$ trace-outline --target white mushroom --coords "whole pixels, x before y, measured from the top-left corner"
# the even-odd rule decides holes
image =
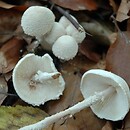
[[[126,82],[120,77],[110,72],[104,71],[105,70],[93,69],[95,70],[91,70],[84,74],[84,75],[81,82],[81,91],[85,99],[86,99],[98,92],[102,92],[105,91],[110,88],[111,90],[111,87],[114,91],[115,92],[111,93],[106,97],[104,96],[100,101],[95,104],[90,106],[92,110],[98,117],[103,118],[110,120],[116,121],[118,120],[122,120],[128,111],[129,110],[130,96],[129,88]]]
[[[128,85],[127,84],[124,79],[110,72],[103,70],[96,69],[94,70],[90,70],[84,74],[81,81],[81,85],[80,87],[82,92],[85,99],[81,102],[77,103],[76,105],[65,110],[49,117],[47,117],[43,120],[35,124],[23,127],[24,128],[20,128],[20,130],[39,130],[45,128],[51,124],[55,123],[57,121],[66,116],[71,116],[85,108],[91,106],[92,109],[95,114],[101,118],[103,118],[114,121],[121,120],[124,118],[128,111],[130,106],[129,103],[130,98],[129,97],[130,94]]]
[[[84,29],[78,22],[76,18],[74,16],[70,15],[75,21],[75,23],[76,21],[79,25],[81,30],[76,29],[72,23],[64,16],[61,17],[59,21],[59,23],[63,25],[65,28],[67,35],[69,35],[73,37],[77,42],[77,43],[81,43],[85,38],[86,37],[86,33]]]
[[[57,70],[54,65],[52,58],[47,54],[41,57],[33,54],[28,54],[25,56],[18,62],[13,71],[13,81],[14,87],[17,93],[21,99],[28,103],[33,105],[37,105],[44,104],[46,101],[54,99],[58,99],[60,95],[62,95],[65,85],[65,83],[61,75]]]
[[[65,28],[72,23],[64,16],[62,16],[59,21],[59,23],[63,25],[64,27]],[[76,22],[78,22],[76,18],[74,16],[70,15]]]
[[[68,60],[73,59],[76,55],[78,51],[78,45],[74,38],[68,35],[64,35],[62,36],[56,40],[56,41],[52,47],[52,51],[54,55],[60,59],[68,61]]]
[[[42,46],[42,47],[46,49],[47,48],[48,49],[49,47],[51,51],[52,46],[57,39],[63,35],[67,34],[66,33],[65,29],[62,24],[58,23],[59,22],[54,22],[54,24],[50,32],[49,32],[40,39],[39,40]]]
[[[45,7],[41,6],[32,6],[28,8],[24,13],[21,20],[21,25],[23,29],[23,30],[25,33],[26,34],[33,36],[41,36],[45,34],[51,30],[55,20],[55,17],[52,11],[49,9]]]
[[[77,43],[81,43],[85,38],[86,37],[86,33],[82,26],[81,25],[82,30],[78,30],[71,24],[69,25],[68,25],[66,29],[67,35],[69,35],[73,37],[77,42]]]

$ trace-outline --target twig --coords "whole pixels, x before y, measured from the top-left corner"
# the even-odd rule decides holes
[[[84,32],[84,30],[82,26],[76,21],[71,17],[69,13],[60,7],[49,1],[49,2],[52,6],[51,9],[52,7],[55,8],[57,10],[69,20],[74,26],[78,31],[83,32]],[[85,32],[87,35],[92,36],[90,33],[86,32]]]
[[[13,96],[18,97],[16,96],[18,95],[9,93],[1,92],[0,93],[1,94],[3,94],[9,96]]]

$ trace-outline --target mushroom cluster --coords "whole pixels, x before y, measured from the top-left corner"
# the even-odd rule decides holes
[[[19,61],[16,65],[13,71],[13,77],[12,75],[14,87],[17,93],[21,99],[30,104],[39,106],[39,105],[43,104],[47,101],[55,99],[59,99],[59,96],[63,94],[62,93],[65,87],[65,83],[62,77],[60,71],[59,73],[55,67],[55,66],[51,57],[47,54],[46,53],[43,57],[32,54],[28,54],[19,60]]]
[[[120,77],[119,76],[107,71],[98,69],[94,69],[86,72],[82,77],[80,87],[82,95],[83,93],[84,100],[69,108],[56,114],[49,117],[47,117],[43,120],[35,124],[23,127],[24,128],[20,128],[20,130],[40,130],[49,126],[49,125],[54,123],[62,118],[67,116],[70,117],[76,113],[80,111],[85,108],[90,106],[92,110],[99,118],[104,119],[115,121],[122,120],[125,116],[129,110],[130,106],[130,93],[129,88],[125,80]]]
[[[64,16],[61,17],[59,21],[60,22],[55,22],[55,17],[52,11],[49,9],[45,7],[39,6],[32,6],[28,8],[24,13],[21,20],[21,25],[25,33],[32,36],[35,36],[36,38],[44,49],[50,50],[52,51],[54,55],[60,59],[67,61],[74,58],[76,55],[78,51],[78,43],[81,43],[84,39],[86,35],[85,36],[85,31],[78,22],[71,14],[71,16],[80,26],[82,29],[82,31],[80,31],[74,27],[74,25]],[[58,50],[57,48],[58,45]],[[69,53],[68,51],[69,49]]]

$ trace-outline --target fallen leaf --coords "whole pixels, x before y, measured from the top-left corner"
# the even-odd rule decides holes
[[[114,0],[109,0],[110,6],[112,6],[114,12],[117,12],[117,6]]]
[[[102,22],[99,22],[95,20],[90,20],[87,22],[88,21],[82,22],[81,21],[81,25],[85,28],[85,30],[91,34],[92,34],[93,37],[95,37],[93,35],[95,35],[109,37],[110,34],[111,36],[112,32],[112,31],[110,27],[104,24],[106,23]]]
[[[90,69],[105,69],[106,67],[106,62],[105,58],[101,59],[96,63],[89,59],[85,56],[81,54],[80,54],[78,55],[74,58],[74,59],[69,61],[68,63],[71,67],[72,65],[75,71],[76,70],[80,72],[82,74]]]
[[[20,53],[22,52],[20,52],[25,44],[25,41],[21,39],[19,39],[15,37],[14,37],[11,39],[0,48],[0,73],[6,73],[12,70],[18,61],[20,57]]]
[[[92,41],[87,39],[86,42],[84,42],[80,45],[79,52],[84,55],[89,59],[95,62],[97,62],[101,59],[101,55],[96,52],[95,50],[96,46]]]
[[[17,130],[22,127],[30,124],[36,123],[36,122],[41,120],[45,118],[45,117],[49,115],[48,114],[41,110],[40,109],[26,106],[27,107],[19,106],[19,105],[15,107],[12,107],[8,106],[10,107],[2,106],[0,108],[0,117],[1,115],[0,122],[1,122],[0,125],[0,130]],[[43,130],[51,130],[51,126],[46,129]]]
[[[103,130],[113,130],[112,123],[109,121],[108,120],[102,129]]]
[[[91,0],[52,0],[53,3],[54,1],[54,3],[59,5],[65,8],[68,8],[74,10],[87,10],[91,11],[92,10],[96,10],[98,7],[97,3],[93,0],[89,1]]]
[[[90,37],[89,39],[89,37],[84,40],[80,45],[79,50],[79,52],[85,56],[92,61],[96,62],[96,63],[102,59],[104,52],[105,54],[108,49],[110,43],[109,43],[108,39],[107,39],[104,37],[98,36],[94,36],[94,39],[92,36],[92,38]]]
[[[2,1],[0,1],[0,7],[6,9],[12,9],[12,8],[17,10],[20,11],[25,11],[28,7],[24,5],[19,5],[21,6],[9,4]]]
[[[15,5],[8,4],[2,1],[0,1],[0,7],[7,9],[9,9],[15,6]]]
[[[123,130],[130,130],[130,111],[126,116],[124,120],[123,126],[122,126]],[[121,130],[122,130],[122,129],[118,129]]]
[[[122,32],[118,33],[117,39],[115,43],[111,45],[107,53],[106,60],[106,68],[107,70],[112,72],[120,76],[125,79],[128,84],[130,85],[130,54],[129,56],[130,52],[130,41],[129,43],[130,32]]]
[[[83,98],[80,91],[80,86],[81,74],[79,73],[79,69],[75,66],[71,65],[73,64],[66,63],[62,64],[61,71],[62,74],[66,83],[66,87],[62,97],[61,96],[60,100],[54,101],[49,101],[49,102],[44,105],[46,106],[44,106],[46,110],[45,111],[51,115],[57,112],[59,112],[68,108],[74,105],[78,102],[83,100]],[[53,125],[53,130],[101,130],[101,129],[104,125],[105,121],[100,119],[96,116],[94,114],[91,110],[90,108],[87,108],[75,114],[74,117],[66,119],[67,118],[64,118],[60,120]],[[78,67],[78,64],[77,65]],[[96,125],[93,125],[94,124]]]
[[[18,11],[11,9],[7,10],[9,9],[6,9],[0,8],[0,46],[5,42],[11,38],[14,34],[14,33],[17,28],[17,27],[20,23],[22,13]]]
[[[116,19],[117,21],[121,22],[129,18],[128,13],[130,9],[130,1],[126,0],[122,0],[118,10],[117,12]]]
[[[10,78],[11,80],[12,75],[12,71],[9,72],[5,74],[4,75],[5,80],[8,81]]]
[[[111,33],[113,34],[109,35],[109,39],[111,44],[115,43],[115,42],[117,38],[117,33]]]
[[[7,83],[3,77],[1,75],[0,80],[0,106],[2,104],[4,100],[7,96],[6,93],[8,92],[8,88]]]

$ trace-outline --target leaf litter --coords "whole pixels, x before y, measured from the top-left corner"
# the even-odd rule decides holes
[[[26,125],[27,122],[23,121],[18,121],[18,117],[22,115],[26,118],[23,119],[29,119],[31,123],[36,122],[44,118],[44,115],[48,116],[44,111],[50,115],[65,109],[75,104],[83,99],[79,89],[81,76],[86,71],[95,68],[106,69],[115,73],[121,76],[130,84],[129,75],[130,77],[129,66],[129,42],[129,33],[125,27],[128,26],[123,24],[123,30],[122,35],[116,31],[110,18],[113,13],[117,13],[117,19],[121,22],[129,18],[129,1],[123,0],[120,3],[114,0],[110,0],[105,3],[101,0],[102,1],[75,0],[77,1],[69,0],[65,1],[53,0],[51,1],[62,7],[71,14],[72,13],[79,20],[82,25],[92,36],[91,38],[86,37],[83,43],[80,44],[80,48],[78,53],[76,57],[72,60],[65,62],[59,60],[49,51],[44,50],[39,44],[35,44],[35,38],[24,35],[22,30],[17,28],[20,27],[20,21],[22,14],[29,6],[36,5],[43,5],[49,7],[51,6],[49,2],[44,0],[38,1],[34,1],[36,0],[24,2],[19,0],[20,7],[12,3],[0,3],[0,47],[0,58],[1,58],[0,62],[6,64],[7,68],[5,69],[1,68],[1,74],[5,73],[4,74],[8,82],[3,81],[3,78],[0,79],[0,83],[4,82],[5,86],[4,90],[0,90],[2,92],[7,93],[7,89],[12,92],[12,81],[11,77],[12,71],[19,59],[29,52],[36,53],[37,51],[40,56],[47,52],[51,55],[55,62],[58,69],[62,74],[65,80],[66,84],[66,88],[63,95],[56,101],[50,101],[45,104],[40,106],[38,110],[35,106],[29,107],[27,103],[25,103],[18,98],[12,102],[11,99],[12,98],[8,99],[9,103],[12,107],[2,106],[7,103],[3,102],[7,95],[4,95],[0,100],[2,104],[0,108],[0,112],[4,118],[0,118],[0,119],[3,124],[0,124],[0,127],[4,130],[8,128],[14,130]],[[90,108],[88,108],[76,114],[71,118],[67,119],[67,118],[62,119],[51,126],[47,130],[100,130],[108,130],[119,129],[117,122],[113,122],[117,125],[113,125],[113,123],[105,120],[97,118],[93,113]],[[120,126],[124,126],[124,130],[129,128],[129,112],[128,116],[124,119],[125,123],[119,122]],[[61,16],[60,12],[59,12],[52,7],[56,15],[56,21]],[[10,123],[9,119],[13,120],[12,124]],[[84,14],[84,17],[78,14]],[[20,52],[22,48],[22,54]],[[101,23],[98,21],[102,21]],[[11,51],[13,47],[13,51]],[[8,123],[4,123],[8,121]],[[15,106],[20,105],[22,106]]]

